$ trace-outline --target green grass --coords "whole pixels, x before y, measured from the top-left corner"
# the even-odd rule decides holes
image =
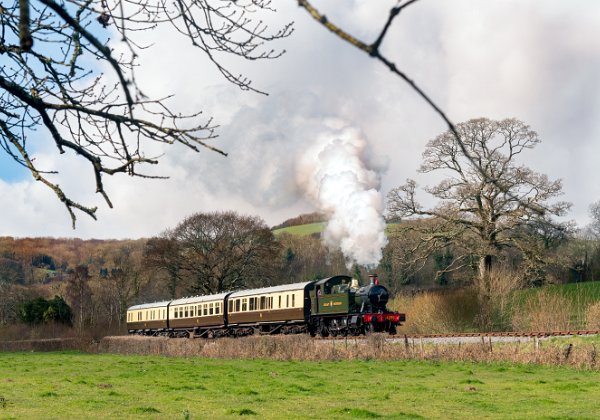
[[[583,329],[587,328],[586,321],[586,311],[590,305],[600,300],[600,281],[596,282],[592,282],[572,283],[556,285],[549,285],[539,288],[534,288],[518,291],[515,297],[515,304],[520,305],[526,305],[534,299],[537,294],[543,292],[559,295],[569,299],[572,303],[572,309],[571,318],[572,328],[579,329]]]
[[[293,235],[306,236],[315,233],[321,233],[324,229],[326,222],[320,222],[316,223],[292,226],[275,230],[273,232],[276,236],[283,233],[287,233]]]
[[[551,293],[555,293],[561,295],[570,299],[576,307],[585,307],[600,300],[600,281],[592,282],[572,283],[556,285],[548,285],[541,288],[537,288],[527,289],[520,292],[523,300],[536,294],[544,290]]]
[[[325,362],[283,362],[259,360],[221,360],[194,358],[169,358],[157,356],[129,356],[80,354],[74,353],[0,353],[0,418],[112,418],[175,419],[266,418],[283,419],[306,418],[316,419],[383,418],[600,418],[600,372],[570,369],[563,367],[517,366],[503,364],[355,361]]]
[[[276,235],[283,233],[302,236],[309,235],[315,233],[322,233],[326,225],[326,222],[320,222],[316,223],[292,226],[275,230],[272,232]],[[397,223],[393,223],[386,226],[386,233],[390,233],[393,228],[397,225]]]

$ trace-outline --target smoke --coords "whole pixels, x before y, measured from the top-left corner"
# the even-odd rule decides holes
[[[328,215],[328,222],[323,235],[325,243],[332,249],[340,249],[344,255],[349,269],[354,263],[365,266],[376,266],[381,259],[383,247],[388,243],[385,233],[385,222],[382,215],[383,199],[380,190],[380,170],[369,159],[367,143],[360,130],[353,127],[344,126],[342,122],[336,120],[327,122],[329,129],[318,135],[314,143],[302,156],[297,168],[297,180],[299,187],[318,209]]]

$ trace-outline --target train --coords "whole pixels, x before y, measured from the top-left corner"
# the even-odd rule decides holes
[[[261,288],[242,290],[211,295],[189,297],[160,302],[140,304],[129,307],[127,311],[127,329],[130,334],[177,337],[212,338],[228,336],[235,337],[259,334],[294,334],[305,333],[315,336],[327,337],[364,335],[373,332],[396,333],[397,328],[406,319],[405,314],[388,310],[387,305],[390,296],[386,287],[380,284],[377,275],[370,275],[370,284],[360,287],[358,280],[346,275],[337,275],[319,280]]]

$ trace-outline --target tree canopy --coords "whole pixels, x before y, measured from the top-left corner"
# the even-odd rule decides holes
[[[278,260],[279,246],[267,225],[259,217],[243,216],[233,212],[216,212],[212,213],[198,213],[186,218],[174,229],[165,231],[159,238],[154,238],[149,241],[146,256],[149,265],[166,270],[173,280],[186,285],[189,292],[207,295],[254,285],[267,285],[272,282]],[[175,286],[171,286],[172,294],[175,290]]]

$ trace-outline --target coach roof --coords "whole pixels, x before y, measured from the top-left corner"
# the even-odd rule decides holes
[[[236,298],[245,296],[267,294],[274,293],[293,292],[291,291],[305,290],[307,286],[314,284],[314,280],[309,282],[306,282],[290,284],[268,287],[255,289],[245,290],[238,291],[231,294],[229,298]]]
[[[171,302],[171,306],[178,305],[194,304],[199,303],[207,302],[222,301],[230,293],[221,293],[219,294],[210,295],[202,296],[196,296],[177,299]]]
[[[131,306],[127,311],[138,310],[150,309],[161,308],[166,307],[170,302],[171,301],[160,301],[162,302],[148,303]]]

